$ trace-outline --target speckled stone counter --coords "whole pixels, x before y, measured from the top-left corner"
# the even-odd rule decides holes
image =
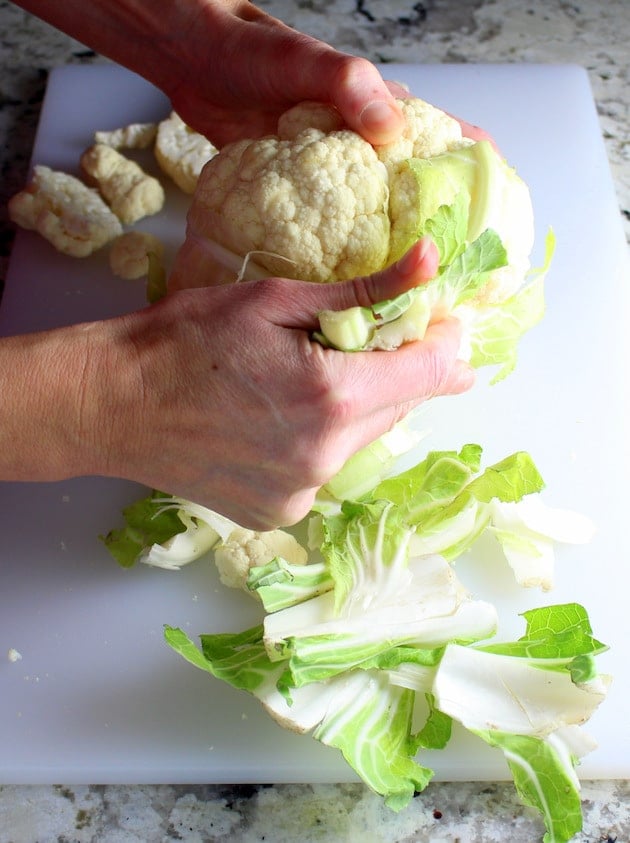
[[[520,804],[510,783],[435,783],[404,812],[395,815],[361,785],[191,786],[78,786],[64,783],[44,787],[0,786],[0,843],[93,843],[149,843],[172,840],[293,843],[361,841],[368,843],[464,843],[492,843],[509,839],[515,843],[533,843],[543,835],[537,814]],[[410,0],[259,0],[261,6],[295,27],[328,41],[337,47],[382,62],[548,62],[581,64],[589,71],[626,231],[630,239],[630,90],[627,59],[630,36],[630,3],[626,0],[546,0],[474,0],[414,2]],[[4,0],[0,0],[0,278],[4,277],[13,235],[6,213],[6,200],[24,184],[48,69],[64,64],[104,62],[82,45],[51,29]],[[574,839],[586,843],[630,841],[630,782],[583,782],[584,831]]]
[[[535,843],[541,839],[541,825],[530,809],[522,807],[508,783],[447,784],[433,783],[425,794],[416,798],[407,810],[397,815],[382,806],[382,801],[360,785],[192,786],[100,786],[6,787],[0,790],[0,843],[163,843],[180,840],[192,843],[392,843]],[[580,843],[626,843],[630,838],[630,786],[626,783],[587,782],[583,785],[584,831],[574,839]]]

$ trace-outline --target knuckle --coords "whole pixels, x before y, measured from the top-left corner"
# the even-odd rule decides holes
[[[326,484],[330,479],[341,467],[334,455],[334,447],[329,436],[323,441],[317,442],[310,436],[307,443],[295,454],[294,459],[295,470],[300,478],[300,486],[307,488],[318,488]]]
[[[296,524],[308,515],[313,505],[315,494],[314,490],[308,491],[304,490],[288,498],[279,505],[274,514],[274,525],[280,527],[288,527]]]
[[[277,297],[283,285],[282,279],[270,276],[259,279],[253,282],[245,282],[249,284],[248,295],[252,295],[260,300],[272,299]]]
[[[427,391],[428,398],[442,394],[444,388],[453,365],[453,361],[450,354],[444,349],[438,348],[433,348],[430,354],[426,355],[423,366],[423,378]]]
[[[318,343],[308,343],[308,359],[305,366],[305,372],[308,383],[308,390],[314,402],[323,410],[348,403],[350,394],[348,371],[345,366],[340,365],[340,352],[325,348]]]

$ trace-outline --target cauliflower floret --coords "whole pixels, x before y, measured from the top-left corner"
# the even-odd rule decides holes
[[[94,137],[95,143],[109,146],[117,150],[124,149],[146,149],[154,142],[157,132],[157,123],[133,123],[110,131],[96,131]]]
[[[285,140],[293,140],[305,129],[314,128],[327,133],[345,128],[345,124],[339,112],[334,107],[324,103],[307,101],[294,106],[279,117],[277,131],[279,138]]]
[[[150,233],[135,230],[123,233],[112,243],[109,253],[109,262],[112,272],[120,278],[131,280],[140,278],[148,274],[148,253],[153,252],[161,261],[164,251],[164,245],[159,239]]]
[[[95,144],[84,152],[81,158],[81,166],[88,175],[95,180],[102,195],[122,222],[131,225],[146,216],[155,214],[162,209],[165,199],[164,191],[159,181],[146,173],[136,162],[124,156],[116,150],[104,144]]]
[[[216,155],[217,149],[207,138],[191,129],[179,116],[176,112],[172,112],[167,120],[161,121],[158,127],[155,147],[154,151],[156,159],[162,169],[175,183],[184,192],[190,194],[194,192],[202,169],[206,162]]]
[[[471,144],[471,140],[463,138],[459,121],[432,105],[415,97],[399,101],[404,115],[406,124],[401,136],[396,141],[376,148],[380,160],[389,165],[414,157],[421,158],[429,158]]]
[[[46,239],[60,252],[75,257],[86,257],[122,233],[122,227],[120,221],[103,200],[97,191],[88,187],[81,181],[73,176],[39,164],[34,169],[32,181],[25,189],[11,198],[8,204],[10,218],[17,224],[26,229],[35,230]]]
[[[279,529],[263,532],[257,532],[241,527],[235,527],[226,540],[215,548],[214,556],[221,582],[228,587],[245,589],[248,573],[251,567],[267,564],[278,555],[292,564],[301,565],[306,564],[308,556],[306,549],[302,547],[294,536],[285,531]]]
[[[211,240],[241,256],[253,252],[256,263],[272,273],[317,282],[347,279],[363,273],[366,267],[382,268],[388,253],[390,223],[387,209],[389,192],[386,169],[370,144],[348,129],[327,133],[311,128],[300,132],[292,141],[271,137],[228,145],[204,167],[188,216],[187,240],[180,252],[169,283],[170,289],[197,284],[208,284],[217,269],[206,249]]]

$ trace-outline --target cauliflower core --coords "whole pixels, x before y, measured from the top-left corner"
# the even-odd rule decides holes
[[[34,168],[33,178],[27,187],[9,200],[8,207],[10,218],[23,228],[36,231],[53,245],[60,252],[75,257],[86,257],[122,233],[122,227],[120,221],[103,200],[97,191],[88,187],[74,176],[39,165]]]
[[[317,282],[338,281],[377,271],[389,263],[391,235],[397,224],[390,196],[397,190],[397,164],[408,157],[427,157],[467,145],[457,120],[421,100],[412,99],[401,102],[407,125],[402,137],[392,144],[376,148],[342,125],[338,113],[321,104],[302,103],[280,117],[277,136],[241,141],[228,145],[203,168],[188,216],[187,238],[179,253],[168,285],[172,289],[235,281],[235,266],[250,254],[245,278],[273,274]]]

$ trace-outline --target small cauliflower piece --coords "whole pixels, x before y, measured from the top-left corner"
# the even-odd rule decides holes
[[[81,157],[81,166],[88,175],[95,180],[102,195],[116,215],[123,223],[131,225],[143,217],[157,213],[162,209],[165,199],[164,191],[159,181],[146,173],[138,164],[107,145],[97,143],[88,148]]]
[[[110,131],[96,131],[94,137],[95,143],[109,146],[117,150],[126,149],[147,149],[155,140],[157,132],[157,123],[133,123]]]
[[[8,207],[11,220],[23,228],[36,231],[53,245],[59,251],[72,257],[86,257],[122,233],[122,227],[119,219],[110,209],[96,190],[88,187],[78,178],[42,165],[36,165],[32,179],[27,187],[9,200]]]
[[[137,279],[147,275],[149,266],[148,253],[153,252],[160,261],[163,257],[164,249],[163,243],[156,237],[150,233],[137,230],[132,230],[124,233],[112,242],[109,253],[109,262],[112,272],[118,277],[129,280]]]
[[[206,162],[216,155],[217,149],[207,138],[191,129],[179,116],[176,112],[172,112],[167,119],[159,123],[154,151],[156,159],[160,167],[175,183],[182,191],[188,194],[194,193],[202,169]]]
[[[246,589],[247,576],[250,568],[263,565],[278,556],[293,564],[302,565],[307,563],[308,555],[307,550],[301,546],[294,536],[280,529],[262,532],[256,532],[239,526],[233,529],[226,540],[217,546],[214,551],[214,556],[221,582],[228,587]]]

